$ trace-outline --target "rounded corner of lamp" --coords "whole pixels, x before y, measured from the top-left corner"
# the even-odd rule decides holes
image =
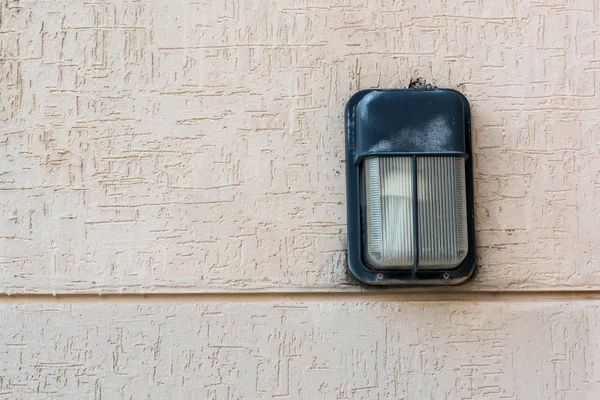
[[[346,112],[347,112],[352,109],[354,109],[363,98],[370,93],[376,90],[377,89],[364,89],[356,92],[350,97],[346,104]]]
[[[447,92],[452,93],[458,96],[462,102],[465,109],[465,112],[469,112],[470,108],[470,104],[467,98],[463,93],[456,89],[450,88],[445,88],[440,90]]]
[[[447,281],[447,285],[453,286],[458,285],[465,283],[473,278],[477,265],[474,253],[472,256],[467,256],[460,267],[450,277]]]
[[[357,261],[353,256],[349,256],[347,264],[347,268],[353,277],[362,284],[371,286],[378,284],[377,274],[372,271],[359,259]]]

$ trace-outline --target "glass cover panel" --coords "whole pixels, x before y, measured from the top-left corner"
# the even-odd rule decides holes
[[[365,235],[365,257],[368,264],[375,269],[384,270],[410,270],[413,265],[413,256],[412,157],[372,157],[364,159],[362,167],[362,201]],[[417,193],[418,199],[419,269],[449,269],[457,266],[465,259],[468,249],[465,168],[463,157],[417,157]]]
[[[453,268],[459,265],[466,256],[468,248],[465,173],[464,159],[457,157],[417,157],[418,222],[419,242],[419,269]]]
[[[412,157],[371,157],[365,159],[363,163],[363,209],[365,233],[365,252],[366,260],[371,267],[382,270],[391,269],[396,270],[411,269],[413,264],[413,233],[412,186]]]

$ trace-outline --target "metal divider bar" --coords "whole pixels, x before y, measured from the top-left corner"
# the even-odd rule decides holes
[[[416,274],[418,268],[419,258],[419,245],[418,212],[418,199],[417,172],[417,156],[413,154],[412,159],[412,194],[413,228],[413,258],[412,277]]]

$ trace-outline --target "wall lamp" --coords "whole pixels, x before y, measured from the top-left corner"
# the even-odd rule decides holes
[[[471,276],[475,268],[475,252],[473,186],[469,102],[460,92],[449,89],[381,89],[359,91],[351,97],[347,104],[345,113],[348,234],[348,267],[352,274],[362,283],[376,285],[449,285],[462,283]]]

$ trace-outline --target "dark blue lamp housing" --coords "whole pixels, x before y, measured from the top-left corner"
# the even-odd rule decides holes
[[[348,236],[348,266],[353,275],[362,283],[382,285],[408,284],[449,285],[462,283],[471,276],[475,268],[475,253],[473,188],[469,102],[461,93],[450,89],[375,90],[358,91],[348,102],[345,113],[346,140]]]

